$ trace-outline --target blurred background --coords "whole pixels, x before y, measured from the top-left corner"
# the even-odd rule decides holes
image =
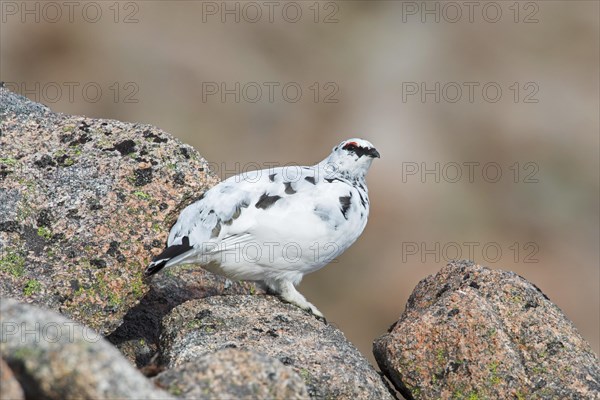
[[[375,161],[368,177],[372,210],[365,233],[338,261],[306,277],[299,288],[371,361],[371,342],[399,317],[415,284],[453,258],[470,258],[492,268],[512,270],[536,284],[562,309],[598,353],[600,349],[599,188],[599,3],[587,1],[515,2],[263,2],[138,1],[80,2],[2,1],[0,36],[0,78],[7,87],[62,112],[156,125],[198,149],[221,177],[275,164],[313,164],[326,157],[332,147],[345,138],[360,136],[374,143],[383,157]]]

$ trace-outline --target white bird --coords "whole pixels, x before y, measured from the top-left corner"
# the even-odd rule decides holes
[[[184,209],[170,232],[165,250],[153,259],[144,272],[147,277],[166,267],[185,264],[198,264],[207,270],[234,279],[260,282],[282,299],[324,319],[323,314],[294,288],[306,274],[320,269],[342,253],[357,240],[365,228],[369,213],[369,200],[365,176],[373,160],[381,156],[370,142],[357,138],[342,141],[328,157],[314,166],[292,166],[254,171],[230,177],[210,189],[197,201]]]

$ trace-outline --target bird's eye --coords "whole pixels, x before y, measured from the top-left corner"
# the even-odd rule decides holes
[[[348,144],[343,148],[349,151],[355,151],[357,148],[357,146],[353,144],[349,143],[351,144]]]

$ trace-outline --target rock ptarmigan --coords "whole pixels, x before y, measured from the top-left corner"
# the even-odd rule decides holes
[[[185,264],[198,264],[207,270],[234,279],[260,282],[284,300],[323,318],[323,314],[294,288],[306,274],[320,269],[342,253],[357,240],[365,228],[369,213],[369,200],[365,176],[374,158],[381,156],[372,144],[365,140],[356,138],[342,141],[328,157],[314,166],[292,166],[254,171],[230,177],[210,189],[198,200],[183,210],[170,232],[165,250],[154,258],[143,273],[148,277],[166,267]]]

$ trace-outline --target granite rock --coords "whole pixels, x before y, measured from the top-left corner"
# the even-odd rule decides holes
[[[157,385],[173,394],[185,399],[213,399],[217,398],[248,399],[308,399],[308,392],[305,384],[301,377],[289,367],[285,366],[280,360],[261,354],[250,351],[233,348],[229,348],[206,354],[160,374],[153,380]]]
[[[159,350],[158,346],[162,319],[176,306],[189,300],[202,298],[210,296],[255,293],[265,293],[262,289],[256,287],[255,283],[243,282],[234,282],[217,275],[205,271],[197,266],[170,267],[151,277],[149,284],[150,289],[139,302],[124,315],[123,322],[117,329],[107,336],[107,340],[117,347],[132,363],[141,368],[154,365],[153,358]]]
[[[278,360],[290,368],[304,380],[311,398],[370,399],[390,399],[394,398],[381,376],[371,367],[367,361],[336,327],[322,322],[297,307],[284,303],[272,296],[233,295],[210,297],[199,300],[192,300],[176,307],[163,319],[161,341],[162,361],[167,368],[176,368],[223,349],[232,348],[252,351]]]
[[[72,321],[50,310],[45,310],[7,298],[0,298],[0,305],[0,354],[9,366],[24,390],[26,398],[61,399],[71,398],[86,399],[134,398],[155,399],[169,399],[174,397],[156,387],[124,358],[119,351],[103,339],[99,333]]]
[[[421,281],[410,296],[405,312],[386,334],[374,342],[374,354],[381,369],[407,399],[437,399],[441,398],[466,399],[498,398],[509,399],[600,399],[600,367],[598,358],[565,315],[533,284],[512,272],[494,270],[464,261],[449,264],[436,274]]]
[[[167,285],[159,279],[151,293],[152,281],[143,279],[143,270],[152,257],[164,248],[169,229],[175,221],[180,210],[218,182],[218,178],[209,172],[207,162],[192,148],[153,126],[59,114],[0,87],[0,270],[0,295],[51,308],[106,335],[115,331],[127,313],[129,323],[111,338],[135,361],[142,364],[155,349],[155,331],[162,315],[150,320],[155,324],[142,329],[150,332],[146,338],[138,332],[142,322],[137,318],[163,301],[167,307],[158,307],[154,314],[164,312],[174,305],[170,298],[185,284],[189,296],[214,294],[232,285],[199,269],[193,273],[194,282],[203,282],[202,288],[173,279]],[[246,292],[253,286],[235,284],[229,292]],[[190,278],[189,273],[183,273],[184,279]],[[176,277],[178,269],[170,272]],[[148,346],[140,345],[142,339]]]

